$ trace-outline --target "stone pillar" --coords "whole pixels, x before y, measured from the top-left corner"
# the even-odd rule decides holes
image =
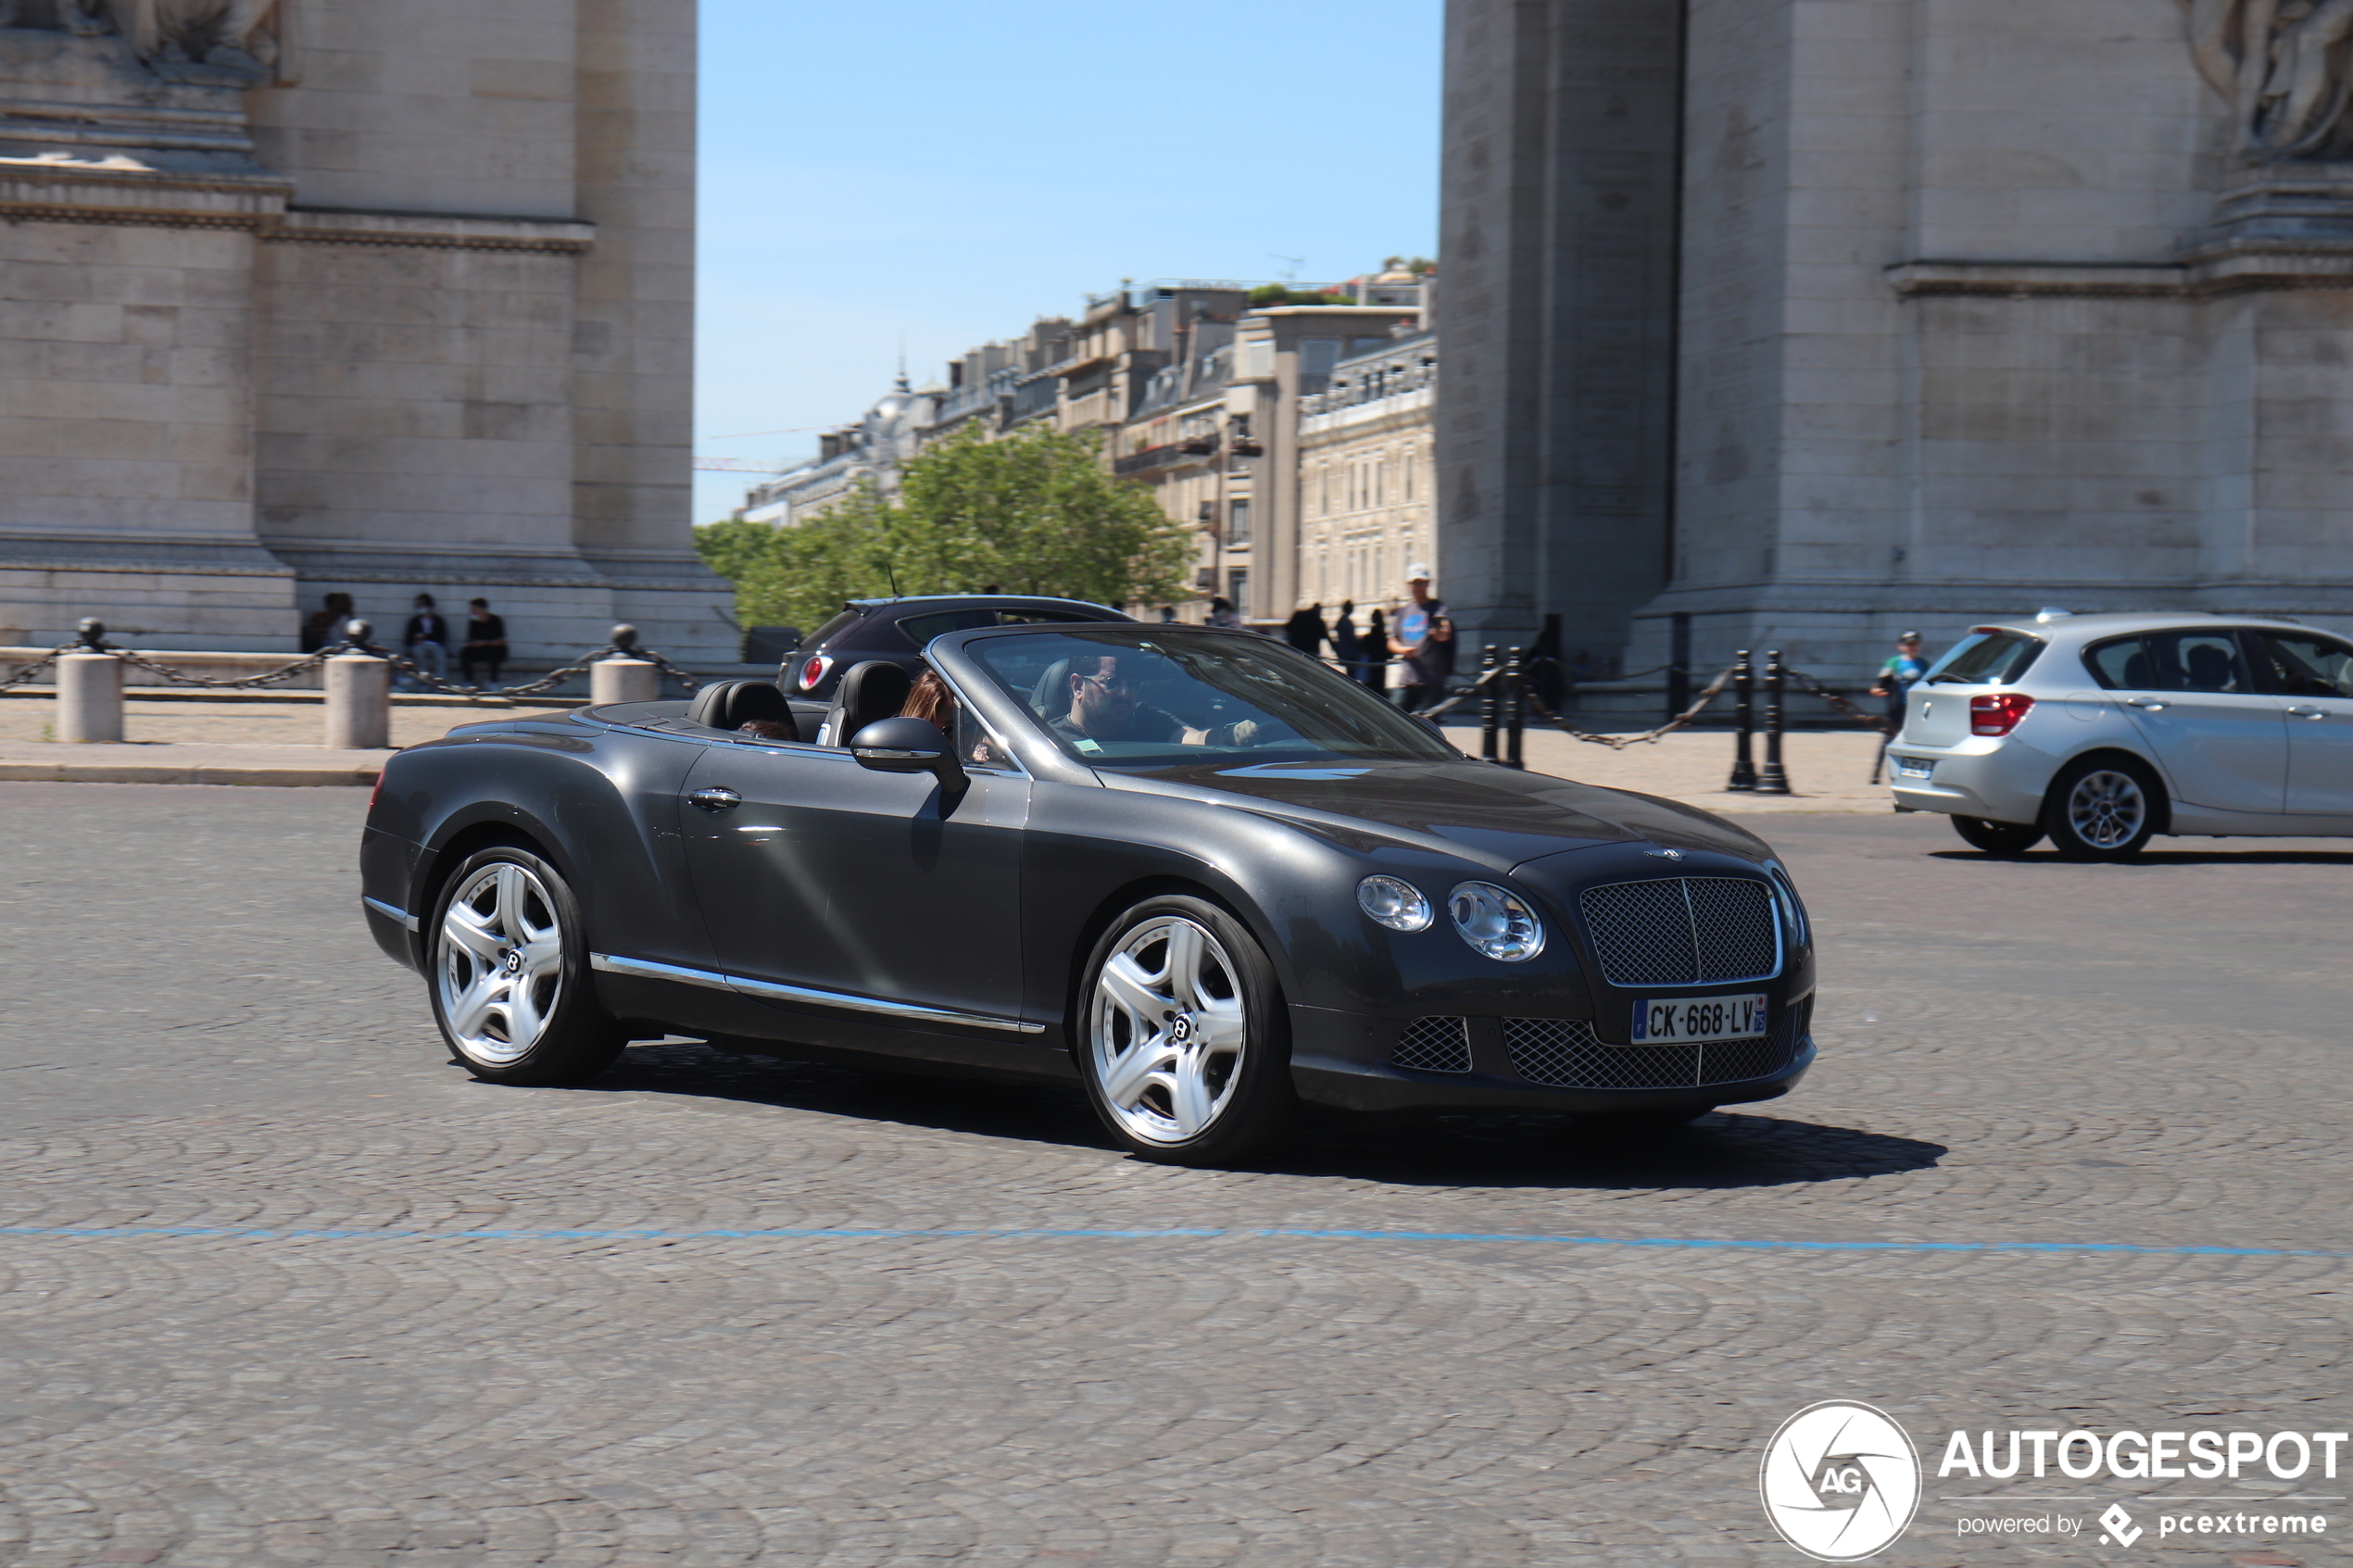
[[[610,659],[598,661],[590,666],[592,703],[599,705],[656,700],[660,694],[658,667],[647,659]]]
[[[1466,645],[1530,643],[1548,613],[1562,615],[1564,645],[1608,653],[1624,646],[1633,612],[1664,585],[1670,532],[1676,323],[1681,26],[1677,0],[1448,0],[1441,215],[1445,275],[1436,314],[1446,365],[1436,394],[1439,585]]]
[[[112,655],[84,653],[62,655],[57,662],[57,714],[54,735],[59,743],[113,743],[124,740],[122,661]]]
[[[384,749],[389,746],[390,664],[385,660],[368,655],[346,654],[330,658],[324,666],[325,709],[324,746],[331,749],[359,750]]]

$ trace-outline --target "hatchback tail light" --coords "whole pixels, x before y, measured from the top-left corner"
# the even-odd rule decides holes
[[[2019,693],[1999,693],[1970,697],[1971,734],[1982,736],[2004,736],[2010,734],[2033,705],[2034,698]]]
[[[824,654],[814,654],[804,662],[798,683],[803,692],[813,691],[823,681],[832,666],[833,661]]]

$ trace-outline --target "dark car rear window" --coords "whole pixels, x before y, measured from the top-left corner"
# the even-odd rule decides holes
[[[1020,608],[972,608],[925,613],[899,620],[898,626],[918,650],[935,637],[950,632],[1001,625],[1041,623],[1089,623],[1094,618],[1063,611]]]
[[[2033,663],[2045,645],[2039,639],[2016,632],[1977,630],[1958,643],[1930,669],[1921,684],[2007,684],[2019,680]]]
[[[846,609],[832,617],[801,642],[800,648],[805,651],[815,650],[860,618],[862,612]]]

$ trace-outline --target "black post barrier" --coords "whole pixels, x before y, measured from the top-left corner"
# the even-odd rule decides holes
[[[1670,655],[1669,667],[1666,672],[1667,696],[1666,720],[1670,722],[1687,709],[1691,701],[1690,676],[1692,616],[1689,612],[1674,612],[1671,618]]]
[[[1516,646],[1509,650],[1502,683],[1505,739],[1504,765],[1516,770],[1524,770],[1523,744],[1525,703],[1523,690],[1524,672],[1522,650]]]
[[[1792,793],[1782,762],[1785,675],[1779,649],[1767,651],[1765,734],[1766,758],[1754,788],[1757,794],[1786,795]]]
[[[1735,695],[1736,739],[1735,758],[1727,787],[1727,791],[1754,791],[1757,786],[1757,771],[1752,757],[1752,740],[1754,729],[1754,671],[1750,650],[1740,650],[1736,655],[1733,682]]]
[[[1479,665],[1480,680],[1481,748],[1481,760],[1495,762],[1498,757],[1498,696],[1493,676],[1498,662],[1496,645],[1487,645],[1483,647]]]

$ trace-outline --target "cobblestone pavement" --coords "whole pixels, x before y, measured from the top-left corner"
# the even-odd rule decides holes
[[[0,1563],[205,1565],[1042,1563],[1166,1565],[1798,1564],[1757,1509],[1759,1446],[1798,1407],[1838,1397],[1883,1406],[1930,1451],[1927,1501],[1886,1562],[2342,1562],[2343,1503],[2324,1541],[2143,1537],[2133,1549],[1956,1537],[1960,1497],[2002,1486],[1933,1477],[1944,1434],[1957,1428],[2347,1428],[2353,1229],[2347,1217],[2345,847],[2195,843],[2123,868],[1984,861],[1928,819],[1793,815],[1769,824],[1812,901],[1825,947],[1820,1067],[1791,1099],[1640,1140],[1528,1118],[1322,1132],[1265,1170],[1212,1173],[1137,1164],[1109,1151],[1073,1097],[642,1046],[591,1089],[516,1091],[472,1084],[437,1049],[416,980],[372,951],[353,906],[359,791],[0,784],[0,870],[18,889],[0,939],[10,990],[0,1085]],[[2068,1484],[2076,1517],[2177,1484]],[[2290,1484],[2240,1480],[2202,1489],[2280,1508]]]

